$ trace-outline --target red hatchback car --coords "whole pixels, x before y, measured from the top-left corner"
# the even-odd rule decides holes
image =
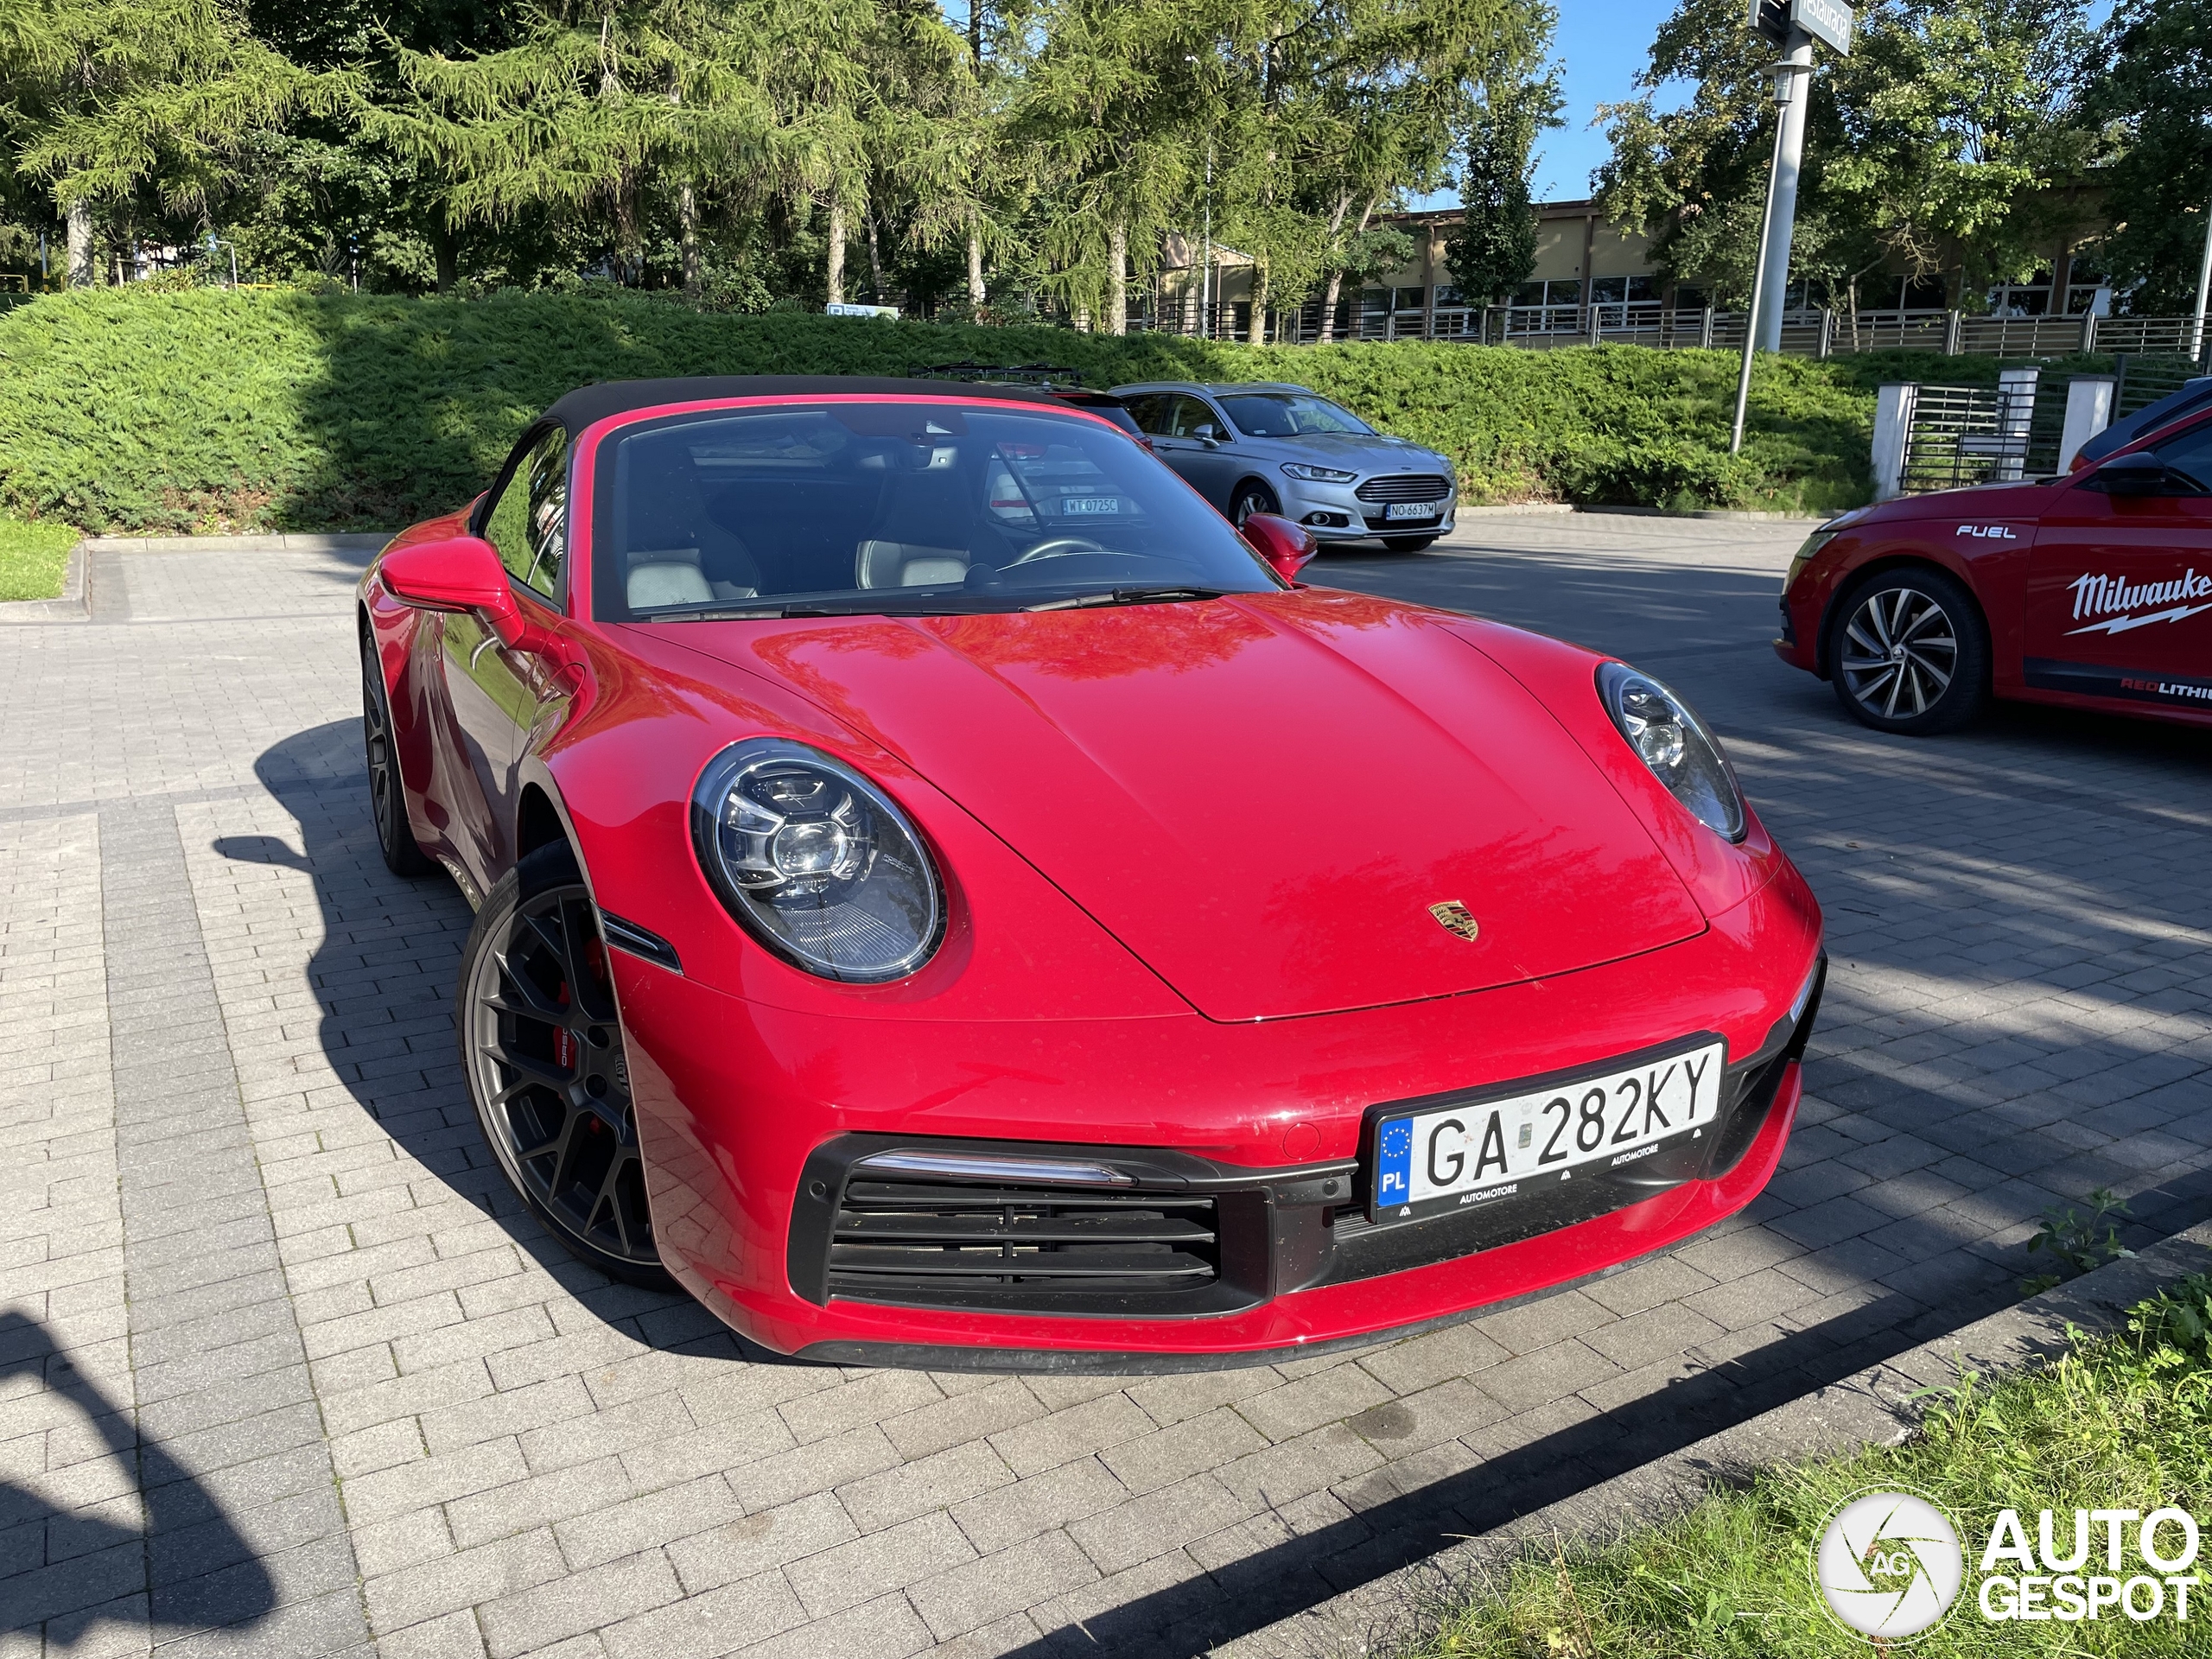
[[[2212,380],[2198,381],[2091,439],[2067,475],[1908,497],[1847,514],[1821,527],[1802,549],[1785,578],[1777,652],[1784,661],[1830,680],[1846,710],[1877,729],[1921,735],[1955,728],[1973,718],[1990,695],[2198,724],[2212,723]]]
[[[528,431],[486,497],[396,538],[359,585],[369,779],[378,835],[396,871],[448,870],[479,908],[457,986],[461,1058],[490,1147],[530,1208],[582,1258],[632,1280],[675,1279],[740,1332],[773,1350],[838,1362],[1144,1369],[1266,1354],[1414,1327],[1618,1266],[1738,1211],[1768,1181],[1790,1128],[1823,969],[1817,905],[1741,798],[1719,746],[1667,688],[1618,663],[1484,621],[1293,582],[1311,541],[1277,519],[1237,532],[1121,430],[1046,393],[833,378],[601,385],[565,397]]]

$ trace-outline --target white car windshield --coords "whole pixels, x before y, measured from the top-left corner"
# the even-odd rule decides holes
[[[952,613],[1046,608],[1090,603],[1159,602],[1271,590],[1281,585],[1218,514],[1140,445],[1090,419],[1029,408],[874,402],[753,408],[664,417],[620,429],[601,444],[596,463],[592,532],[594,613],[603,620],[677,620],[707,616]]]
[[[1221,404],[1240,433],[1249,437],[1284,437],[1315,434],[1372,435],[1372,429],[1345,410],[1311,393],[1264,392],[1220,397]]]

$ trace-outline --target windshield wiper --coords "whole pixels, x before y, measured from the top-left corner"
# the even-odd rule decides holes
[[[737,606],[657,613],[646,620],[760,620],[870,616],[969,615],[984,607],[971,603],[948,603],[897,605],[876,601],[846,604],[799,601],[780,605]]]
[[[1225,590],[1191,586],[1160,586],[1122,588],[1023,606],[1024,611],[1037,612],[1146,603],[1210,600],[1224,596]]]

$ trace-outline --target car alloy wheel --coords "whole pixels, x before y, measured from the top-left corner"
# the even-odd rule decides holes
[[[429,874],[437,867],[418,845],[407,819],[403,785],[392,734],[390,706],[373,638],[365,638],[362,645],[364,746],[372,820],[384,861],[394,874],[410,878]]]
[[[1240,529],[1254,513],[1276,513],[1281,510],[1274,497],[1262,486],[1249,484],[1240,488],[1233,501],[1230,516],[1233,523]]]
[[[1968,594],[1955,581],[1938,571],[1911,569],[1884,572],[1854,587],[1840,603],[1833,652],[1834,682],[1840,700],[1856,718],[1878,729],[1908,734],[1926,734],[1955,728],[1977,713],[1985,692],[1988,650],[1986,630]]]
[[[596,909],[567,845],[556,843],[529,855],[488,894],[464,951],[458,1020],[466,1071],[481,1125],[503,1168],[531,1210],[580,1258],[628,1282],[667,1287],[652,1227],[622,1035]]]

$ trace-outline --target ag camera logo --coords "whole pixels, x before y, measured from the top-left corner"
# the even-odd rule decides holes
[[[1827,1607],[1839,1622],[1854,1633],[1885,1642],[1919,1637],[1943,1619],[1958,1597],[1964,1574],[1964,1558],[1957,1529],[1942,1510],[1925,1497],[1911,1492],[1868,1491],[1847,1500],[1831,1515],[1816,1547],[1815,1579]]]

